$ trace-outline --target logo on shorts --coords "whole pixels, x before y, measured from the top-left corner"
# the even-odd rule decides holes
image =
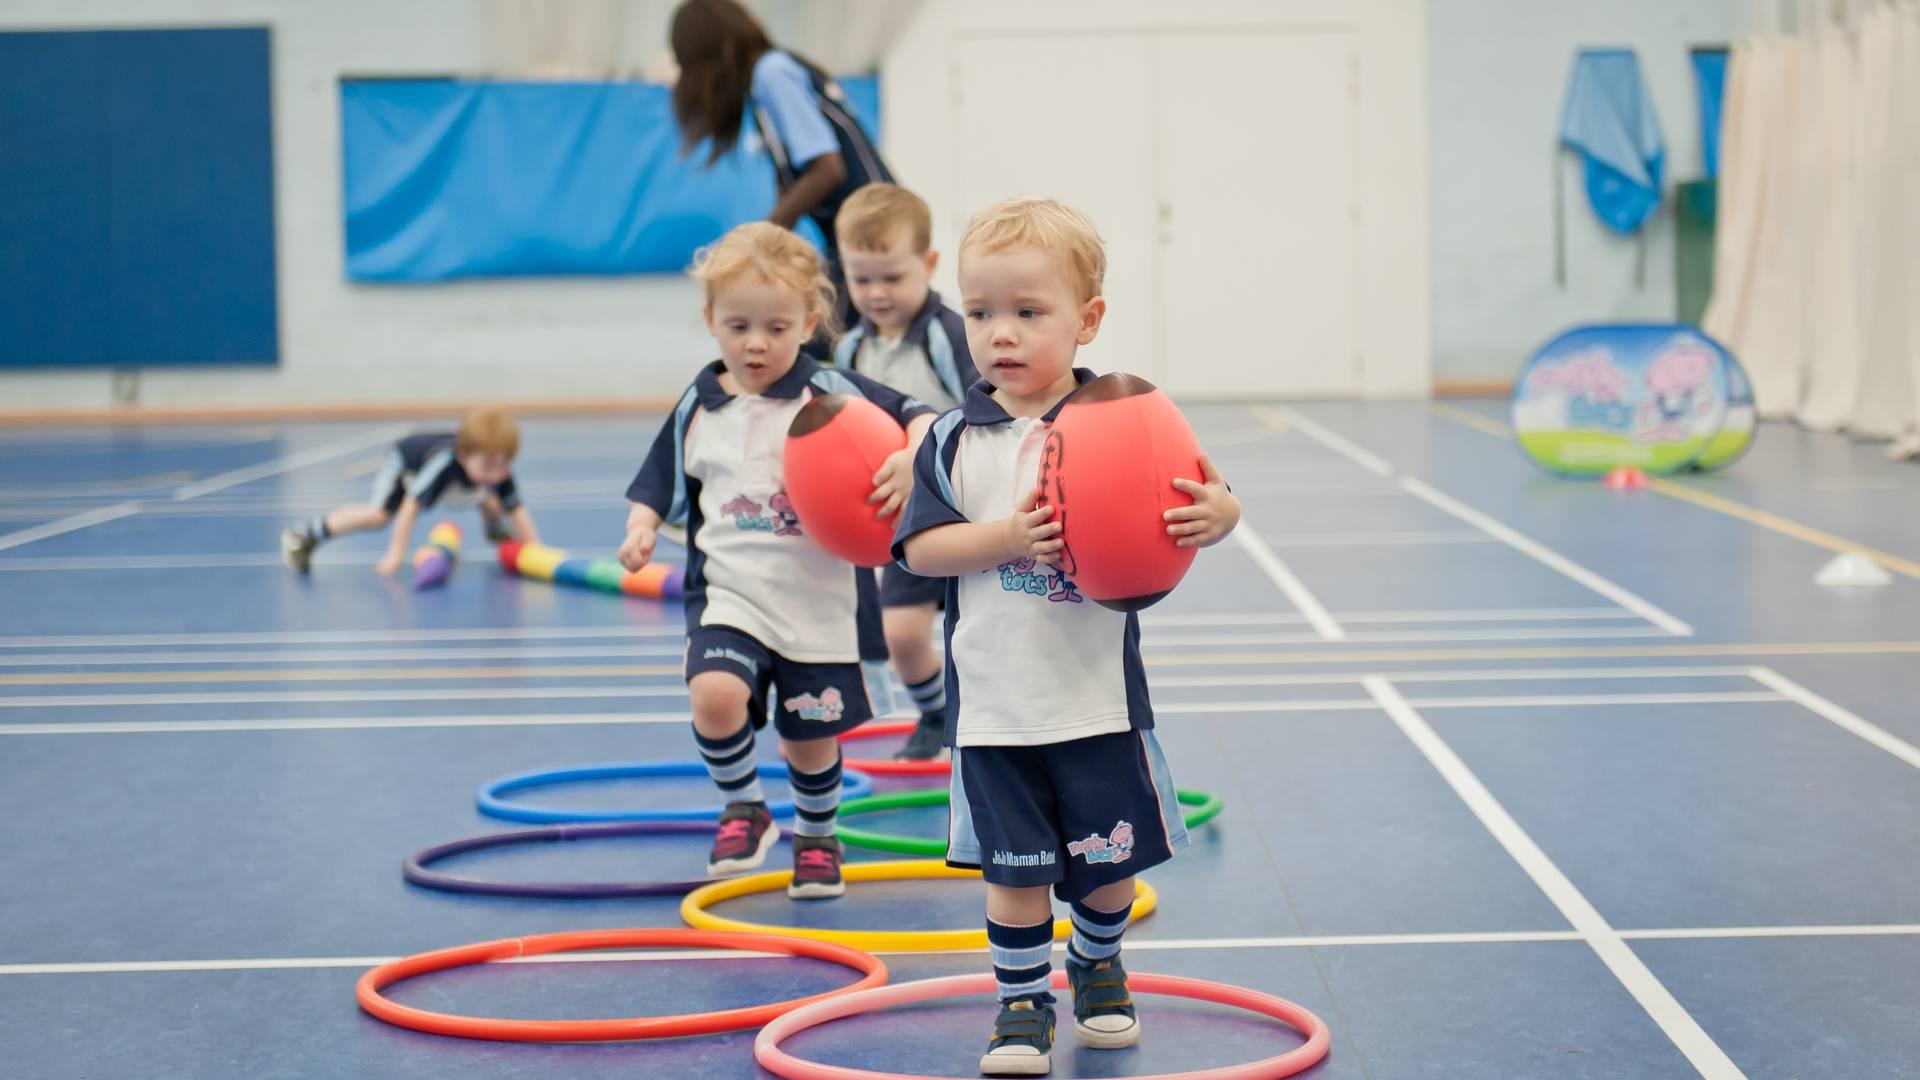
[[[703,655],[703,659],[724,659],[738,664],[746,669],[750,675],[757,675],[758,669],[758,664],[756,660],[731,648],[716,646],[705,648]]]
[[[807,693],[786,699],[783,704],[786,709],[803,719],[829,723],[838,721],[843,718],[845,703],[841,693],[836,687],[828,687],[817,696]]]
[[[1130,860],[1134,845],[1133,827],[1125,821],[1119,821],[1108,837],[1102,837],[1096,833],[1083,840],[1070,842],[1067,847],[1070,855],[1084,857],[1089,864],[1109,863],[1118,864]]]
[[[1018,853],[996,850],[991,855],[991,863],[996,866],[1029,867],[1052,866],[1056,861],[1056,853],[1051,850],[1032,853]]]

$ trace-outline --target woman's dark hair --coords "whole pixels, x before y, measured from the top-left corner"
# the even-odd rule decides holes
[[[669,38],[681,73],[673,91],[674,112],[683,135],[683,152],[689,153],[705,138],[712,138],[709,165],[733,148],[738,139],[756,62],[774,48],[763,27],[737,0],[685,0],[674,14]]]

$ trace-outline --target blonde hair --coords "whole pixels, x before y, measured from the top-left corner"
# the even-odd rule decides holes
[[[842,204],[835,221],[841,247],[867,251],[884,251],[892,240],[902,229],[906,230],[914,253],[923,255],[931,248],[931,213],[925,201],[907,189],[888,183],[872,183],[860,187]]]
[[[1062,255],[1083,301],[1101,295],[1106,265],[1104,245],[1091,220],[1081,212],[1052,199],[1028,196],[1002,200],[977,213],[970,221],[961,241],[962,257],[970,249],[989,254],[1017,247],[1032,247]]]
[[[462,456],[477,453],[498,453],[510,460],[516,457],[519,446],[519,430],[513,418],[503,410],[489,408],[472,411],[463,418],[455,437],[455,454]]]
[[[737,226],[713,244],[699,250],[688,273],[704,285],[705,301],[710,307],[718,291],[743,282],[776,284],[788,287],[801,297],[808,313],[819,316],[821,325],[830,335],[838,330],[833,324],[835,288],[826,275],[821,258],[812,245],[793,232],[769,222],[751,222]]]

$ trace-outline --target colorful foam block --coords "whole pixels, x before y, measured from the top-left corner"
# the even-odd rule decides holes
[[[435,525],[428,535],[426,543],[415,552],[412,560],[414,570],[413,591],[419,591],[439,587],[445,583],[458,561],[461,538],[460,528],[452,522],[443,521]]]
[[[562,550],[541,545],[510,541],[500,545],[498,555],[502,568],[519,576],[600,591],[656,599],[678,599],[682,596],[683,574],[679,567],[654,562],[636,572],[627,572],[616,560],[575,558]]]

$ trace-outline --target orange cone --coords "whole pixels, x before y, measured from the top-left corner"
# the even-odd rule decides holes
[[[1615,490],[1627,490],[1645,488],[1651,483],[1648,476],[1641,468],[1630,466],[1619,466],[1606,473],[1603,483],[1607,488]]]

